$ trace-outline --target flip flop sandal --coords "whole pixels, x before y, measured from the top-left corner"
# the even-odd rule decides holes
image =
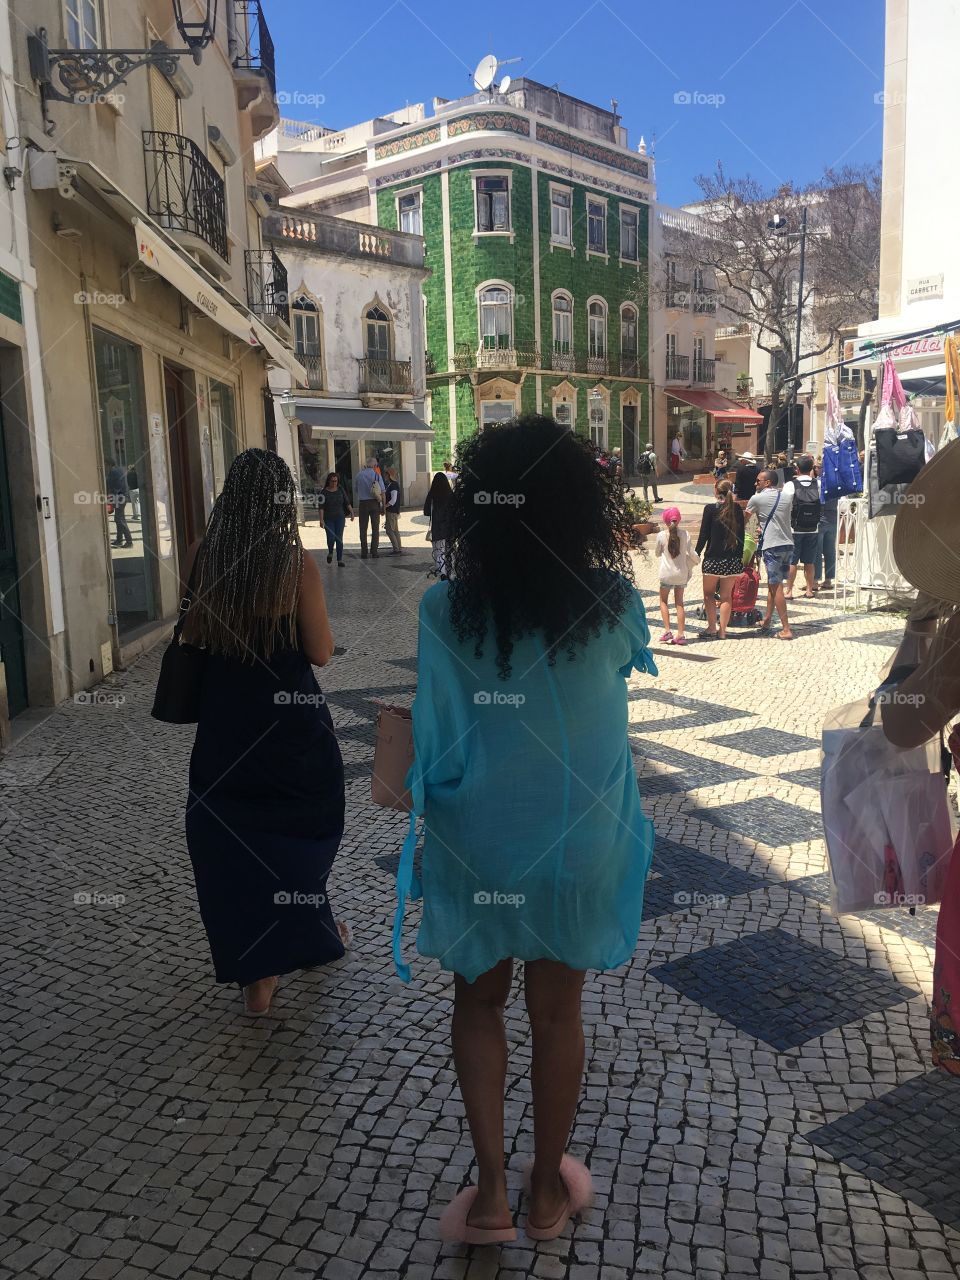
[[[518,1238],[515,1225],[508,1228],[490,1229],[473,1227],[466,1221],[478,1193],[477,1186],[471,1186],[458,1194],[442,1212],[439,1222],[439,1230],[440,1238],[445,1241],[476,1245],[496,1244],[513,1242]]]
[[[660,638],[660,643],[665,644],[672,644],[674,640],[672,632],[666,630]]]
[[[273,1000],[275,997],[280,984],[279,977],[275,977],[273,986],[267,1006],[263,1009],[256,1010],[249,1007],[247,1001],[247,993],[248,987],[242,987],[241,992],[245,1015],[252,1017],[261,1017],[267,1015],[271,1010]]]

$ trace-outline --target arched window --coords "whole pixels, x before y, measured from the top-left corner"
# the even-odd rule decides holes
[[[598,299],[594,299],[588,305],[588,372],[606,372],[607,354],[607,310],[606,303]]]
[[[321,333],[321,315],[317,304],[307,293],[301,293],[294,296],[291,307],[295,352],[298,358],[307,370],[309,379],[308,384],[312,389],[322,388]]]
[[[628,377],[636,377],[638,373],[638,316],[637,309],[631,304],[625,304],[621,309],[621,375]]]
[[[481,288],[478,293],[481,348],[485,351],[499,351],[511,349],[513,345],[513,295],[508,285],[492,284]]]
[[[567,292],[558,291],[553,295],[552,306],[552,344],[553,358],[552,367],[557,370],[572,370],[573,350],[573,300]]]
[[[389,316],[380,305],[373,304],[365,311],[365,342],[367,359],[373,361],[389,361],[391,357],[392,339],[392,323]]]

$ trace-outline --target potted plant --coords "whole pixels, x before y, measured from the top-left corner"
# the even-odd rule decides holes
[[[630,523],[635,533],[642,537],[655,531],[656,525],[651,519],[653,507],[649,501],[639,498],[632,494],[627,494],[624,499]]]

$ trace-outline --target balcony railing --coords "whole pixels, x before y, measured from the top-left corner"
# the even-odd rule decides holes
[[[289,326],[290,318],[287,271],[280,259],[272,250],[246,250],[245,255],[248,305],[256,315],[267,318],[276,317]]]
[[[296,350],[295,355],[297,360],[304,366],[308,375],[308,388],[312,390],[323,390],[322,360],[319,353],[306,353]]]
[[[331,215],[278,211],[269,214],[263,223],[264,235],[277,242],[290,242],[322,252],[348,257],[384,259],[403,266],[418,267],[424,266],[424,242],[422,237],[352,222]]]
[[[701,289],[694,292],[693,297],[693,310],[695,314],[715,315],[717,308],[716,290],[710,289]]]
[[[864,395],[864,388],[862,384],[858,382],[854,382],[840,381],[837,386],[837,390],[838,398],[841,403],[860,403]]]
[[[413,395],[413,386],[411,361],[402,361],[380,358],[366,357],[358,360],[359,372],[359,389],[361,393]]]
[[[689,282],[684,282],[674,279],[668,281],[666,292],[666,305],[669,309],[686,310],[689,306],[691,295]]]
[[[585,372],[590,375],[607,376],[610,372],[610,361],[606,354],[587,354]]]
[[[709,386],[715,384],[715,360],[706,358],[699,360],[694,360],[693,365],[693,375],[692,380],[695,385],[705,385]]]
[[[634,352],[629,352],[621,354],[618,367],[619,375],[623,377],[627,377],[636,378],[642,376],[641,371],[641,366],[638,354]],[[613,368],[610,372],[617,372],[617,368]]]
[[[534,346],[482,346],[475,352],[474,364],[477,369],[498,369],[541,368],[540,351]],[[458,343],[458,354],[462,362],[464,354]]]
[[[260,0],[233,0],[235,23],[236,50],[233,59],[233,66],[238,69],[261,71],[269,82],[272,94],[276,96],[276,73],[274,44],[264,16]]]
[[[685,382],[689,381],[690,365],[690,356],[670,353],[666,355],[665,370],[665,381],[681,381]]]
[[[229,256],[224,181],[197,145],[189,138],[170,132],[145,131],[143,135],[147,183],[147,210],[165,229],[188,233],[200,238],[226,261]]]

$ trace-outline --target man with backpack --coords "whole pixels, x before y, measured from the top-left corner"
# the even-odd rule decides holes
[[[653,491],[653,501],[657,503],[661,501],[658,491],[657,477],[658,461],[652,446],[648,441],[638,459],[637,468],[643,492],[644,500],[649,501],[648,490],[652,486]]]
[[[781,620],[781,629],[776,634],[777,639],[790,640],[794,638],[789,623],[784,587],[789,573],[794,547],[794,537],[791,525],[792,504],[795,490],[793,481],[779,488],[776,469],[768,468],[759,472],[756,482],[756,493],[747,501],[746,512],[755,515],[759,523],[759,550],[766,571],[768,594],[764,617],[759,625],[760,632],[769,632],[775,610]]]
[[[784,598],[791,599],[799,565],[803,565],[805,581],[804,598],[812,598],[816,593],[815,572],[822,508],[819,486],[813,474],[814,464],[812,457],[804,456],[797,461],[797,473],[794,479],[791,518],[794,546],[789,575]]]

